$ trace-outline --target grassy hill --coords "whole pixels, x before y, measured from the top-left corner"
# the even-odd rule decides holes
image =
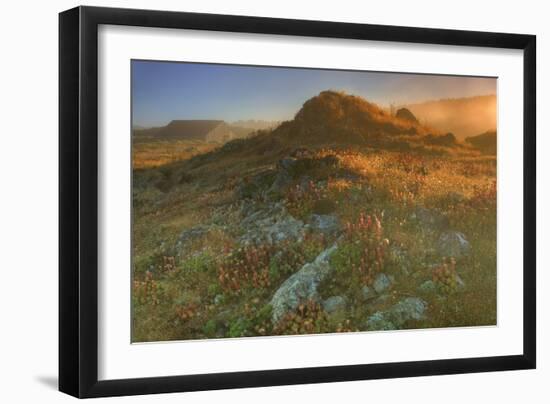
[[[476,136],[466,138],[465,142],[471,145],[485,154],[492,155],[497,155],[497,136],[496,131],[488,131],[484,133]]]
[[[156,167],[138,169],[141,159],[134,153],[133,197],[133,341],[148,341],[358,331],[384,329],[487,325],[496,323],[496,156],[485,154],[475,139],[464,143],[446,130],[438,130],[408,119],[396,117],[360,97],[327,90],[305,102],[293,119],[269,130],[257,131],[253,137],[234,140]],[[328,273],[303,289],[313,292],[293,306],[287,301],[281,306],[280,297],[289,296],[288,283],[307,281],[307,271],[317,268]],[[417,310],[411,318],[401,315],[413,302]],[[287,304],[288,311],[278,313]]]

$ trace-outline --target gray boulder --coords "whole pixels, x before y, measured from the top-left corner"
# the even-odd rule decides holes
[[[310,300],[319,300],[318,291],[318,286],[331,272],[331,268],[329,262],[330,256],[336,251],[337,247],[335,244],[318,255],[314,261],[306,264],[302,268],[287,279],[277,290],[274,294],[270,303],[272,307],[272,317],[273,323],[276,323],[288,312],[296,310],[301,303]]]
[[[369,330],[383,330],[400,329],[408,320],[422,320],[426,318],[427,303],[422,299],[415,297],[409,297],[400,301],[385,311],[379,311],[370,316],[367,321],[367,326]]]
[[[346,300],[344,297],[340,296],[332,296],[325,300],[324,300],[322,305],[325,312],[330,314],[345,309],[346,304]]]
[[[300,240],[304,237],[305,226],[303,222],[290,215],[282,203],[276,203],[250,212],[241,222],[241,226],[244,230],[244,234],[240,238],[240,242],[246,245],[255,244],[261,242],[273,244],[285,240]]]
[[[444,257],[448,257],[461,258],[468,256],[471,252],[471,246],[464,234],[459,232],[453,231],[448,231],[441,234],[438,240],[437,245],[437,250],[439,254]]]

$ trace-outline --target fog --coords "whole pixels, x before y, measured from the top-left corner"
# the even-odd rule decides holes
[[[461,139],[470,136],[474,136],[485,132],[489,130],[496,130],[497,123],[496,110],[496,95],[474,97],[454,99],[448,99],[408,105],[406,106],[417,118],[422,123],[442,132],[451,132]]]

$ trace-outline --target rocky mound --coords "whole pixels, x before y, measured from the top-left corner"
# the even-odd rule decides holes
[[[418,122],[393,116],[374,104],[360,97],[334,91],[323,91],[318,95],[306,101],[296,115],[294,120],[281,125],[276,132],[283,136],[313,137],[319,140],[334,140],[359,141],[366,137],[380,135],[407,135],[423,133],[427,131]]]

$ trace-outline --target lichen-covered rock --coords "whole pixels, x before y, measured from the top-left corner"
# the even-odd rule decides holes
[[[370,316],[367,320],[367,326],[369,330],[383,330],[400,329],[408,320],[422,320],[426,318],[427,303],[422,299],[415,297],[409,297],[400,301],[385,311],[379,311]]]
[[[346,300],[344,297],[340,296],[332,296],[323,301],[323,310],[327,313],[333,313],[345,309],[346,305]]]
[[[303,222],[290,215],[282,203],[277,203],[249,212],[241,222],[241,228],[244,229],[244,233],[240,238],[241,243],[247,245],[262,243],[266,243],[273,244],[285,240],[300,240],[304,237],[305,226]]]
[[[340,223],[337,217],[333,215],[326,215],[312,214],[309,219],[309,227],[314,230],[322,233],[326,235],[333,235],[338,232],[340,227]]]
[[[438,240],[437,245],[437,250],[440,256],[447,257],[462,258],[469,255],[471,252],[471,246],[469,242],[466,238],[464,234],[459,232],[453,231],[448,231],[441,234]]]
[[[390,277],[383,273],[379,273],[376,277],[372,285],[375,291],[379,294],[380,294],[388,290],[392,285],[392,281]]]
[[[288,312],[296,310],[301,303],[310,300],[319,300],[318,291],[319,284],[330,274],[331,270],[329,262],[330,257],[336,250],[338,246],[334,245],[318,255],[314,261],[306,264],[297,272],[288,278],[277,290],[274,294],[270,303],[272,308],[272,319],[275,324]]]
[[[384,312],[377,311],[367,319],[367,326],[369,330],[394,330],[397,328],[396,325],[391,322]]]

